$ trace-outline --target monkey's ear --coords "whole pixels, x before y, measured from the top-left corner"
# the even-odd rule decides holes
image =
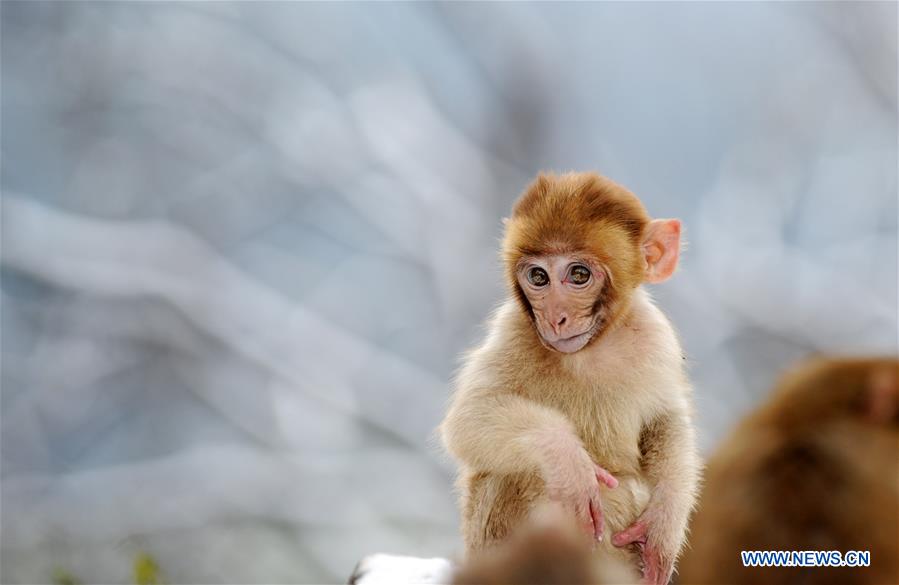
[[[876,369],[870,374],[867,391],[867,413],[872,422],[882,424],[899,423],[899,380],[895,366],[885,366]]]
[[[647,226],[643,237],[642,248],[646,267],[645,280],[650,283],[659,283],[668,279],[674,272],[678,264],[680,249],[681,222],[677,219],[657,219],[650,222]]]

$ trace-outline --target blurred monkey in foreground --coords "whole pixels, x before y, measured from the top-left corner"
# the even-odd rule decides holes
[[[530,521],[502,544],[473,555],[454,574],[452,585],[612,585],[635,584],[639,578],[632,568],[621,562],[610,561],[602,562],[596,558],[588,541],[584,539],[572,517],[566,515],[558,507],[544,506],[531,516]]]
[[[715,584],[899,584],[899,359],[817,359],[794,370],[785,377],[765,405],[743,420],[708,463],[705,488],[691,530],[690,545],[681,563],[680,582],[686,585]],[[870,567],[743,567],[740,552],[752,550],[803,551],[870,551]]]
[[[640,285],[666,281],[677,268],[680,246],[680,221],[672,219],[651,219],[636,195],[610,180],[590,172],[538,176],[517,202],[507,223],[502,248],[509,295],[490,320],[486,340],[468,355],[456,381],[456,392],[441,429],[446,449],[459,461],[463,535],[468,553],[476,553],[504,541],[540,504],[549,500],[562,504],[598,544],[597,557],[622,559],[642,568],[646,581],[656,585],[668,583],[683,543],[700,473],[692,419],[691,387],[683,369],[683,352],[670,323]]]

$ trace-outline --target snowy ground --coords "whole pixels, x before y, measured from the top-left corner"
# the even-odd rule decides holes
[[[400,584],[443,585],[449,583],[452,578],[453,566],[449,560],[441,558],[421,558],[393,555],[375,554],[365,558],[359,563],[350,579],[350,585],[396,585]]]

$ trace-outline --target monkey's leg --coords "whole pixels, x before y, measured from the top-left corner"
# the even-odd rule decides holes
[[[463,480],[461,487],[463,491],[462,530],[467,553],[475,553],[503,541],[520,525],[526,520],[536,505],[545,499],[545,487],[542,478],[535,474],[516,474],[504,475],[484,473],[476,473]]]

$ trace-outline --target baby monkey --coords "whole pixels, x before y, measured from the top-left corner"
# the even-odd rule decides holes
[[[444,445],[459,462],[463,536],[468,553],[477,553],[506,539],[541,503],[556,502],[567,509],[597,544],[596,556],[641,567],[645,582],[662,585],[669,581],[681,550],[700,475],[692,418],[691,388],[684,371],[682,349],[669,322],[640,285],[666,281],[677,268],[681,225],[676,219],[651,219],[637,197],[620,185],[594,173],[571,173],[562,175],[542,174],[523,192],[506,223],[502,250],[509,295],[489,321],[487,338],[468,355],[456,379],[454,397],[441,428]]]
[[[796,368],[783,379],[767,402],[742,421],[709,461],[706,485],[692,527],[691,545],[681,564],[681,581],[691,585],[728,583],[733,584],[785,585],[794,583],[843,585],[899,583],[899,360],[893,358],[871,359],[818,359]],[[743,567],[740,551],[870,551],[870,567]]]

